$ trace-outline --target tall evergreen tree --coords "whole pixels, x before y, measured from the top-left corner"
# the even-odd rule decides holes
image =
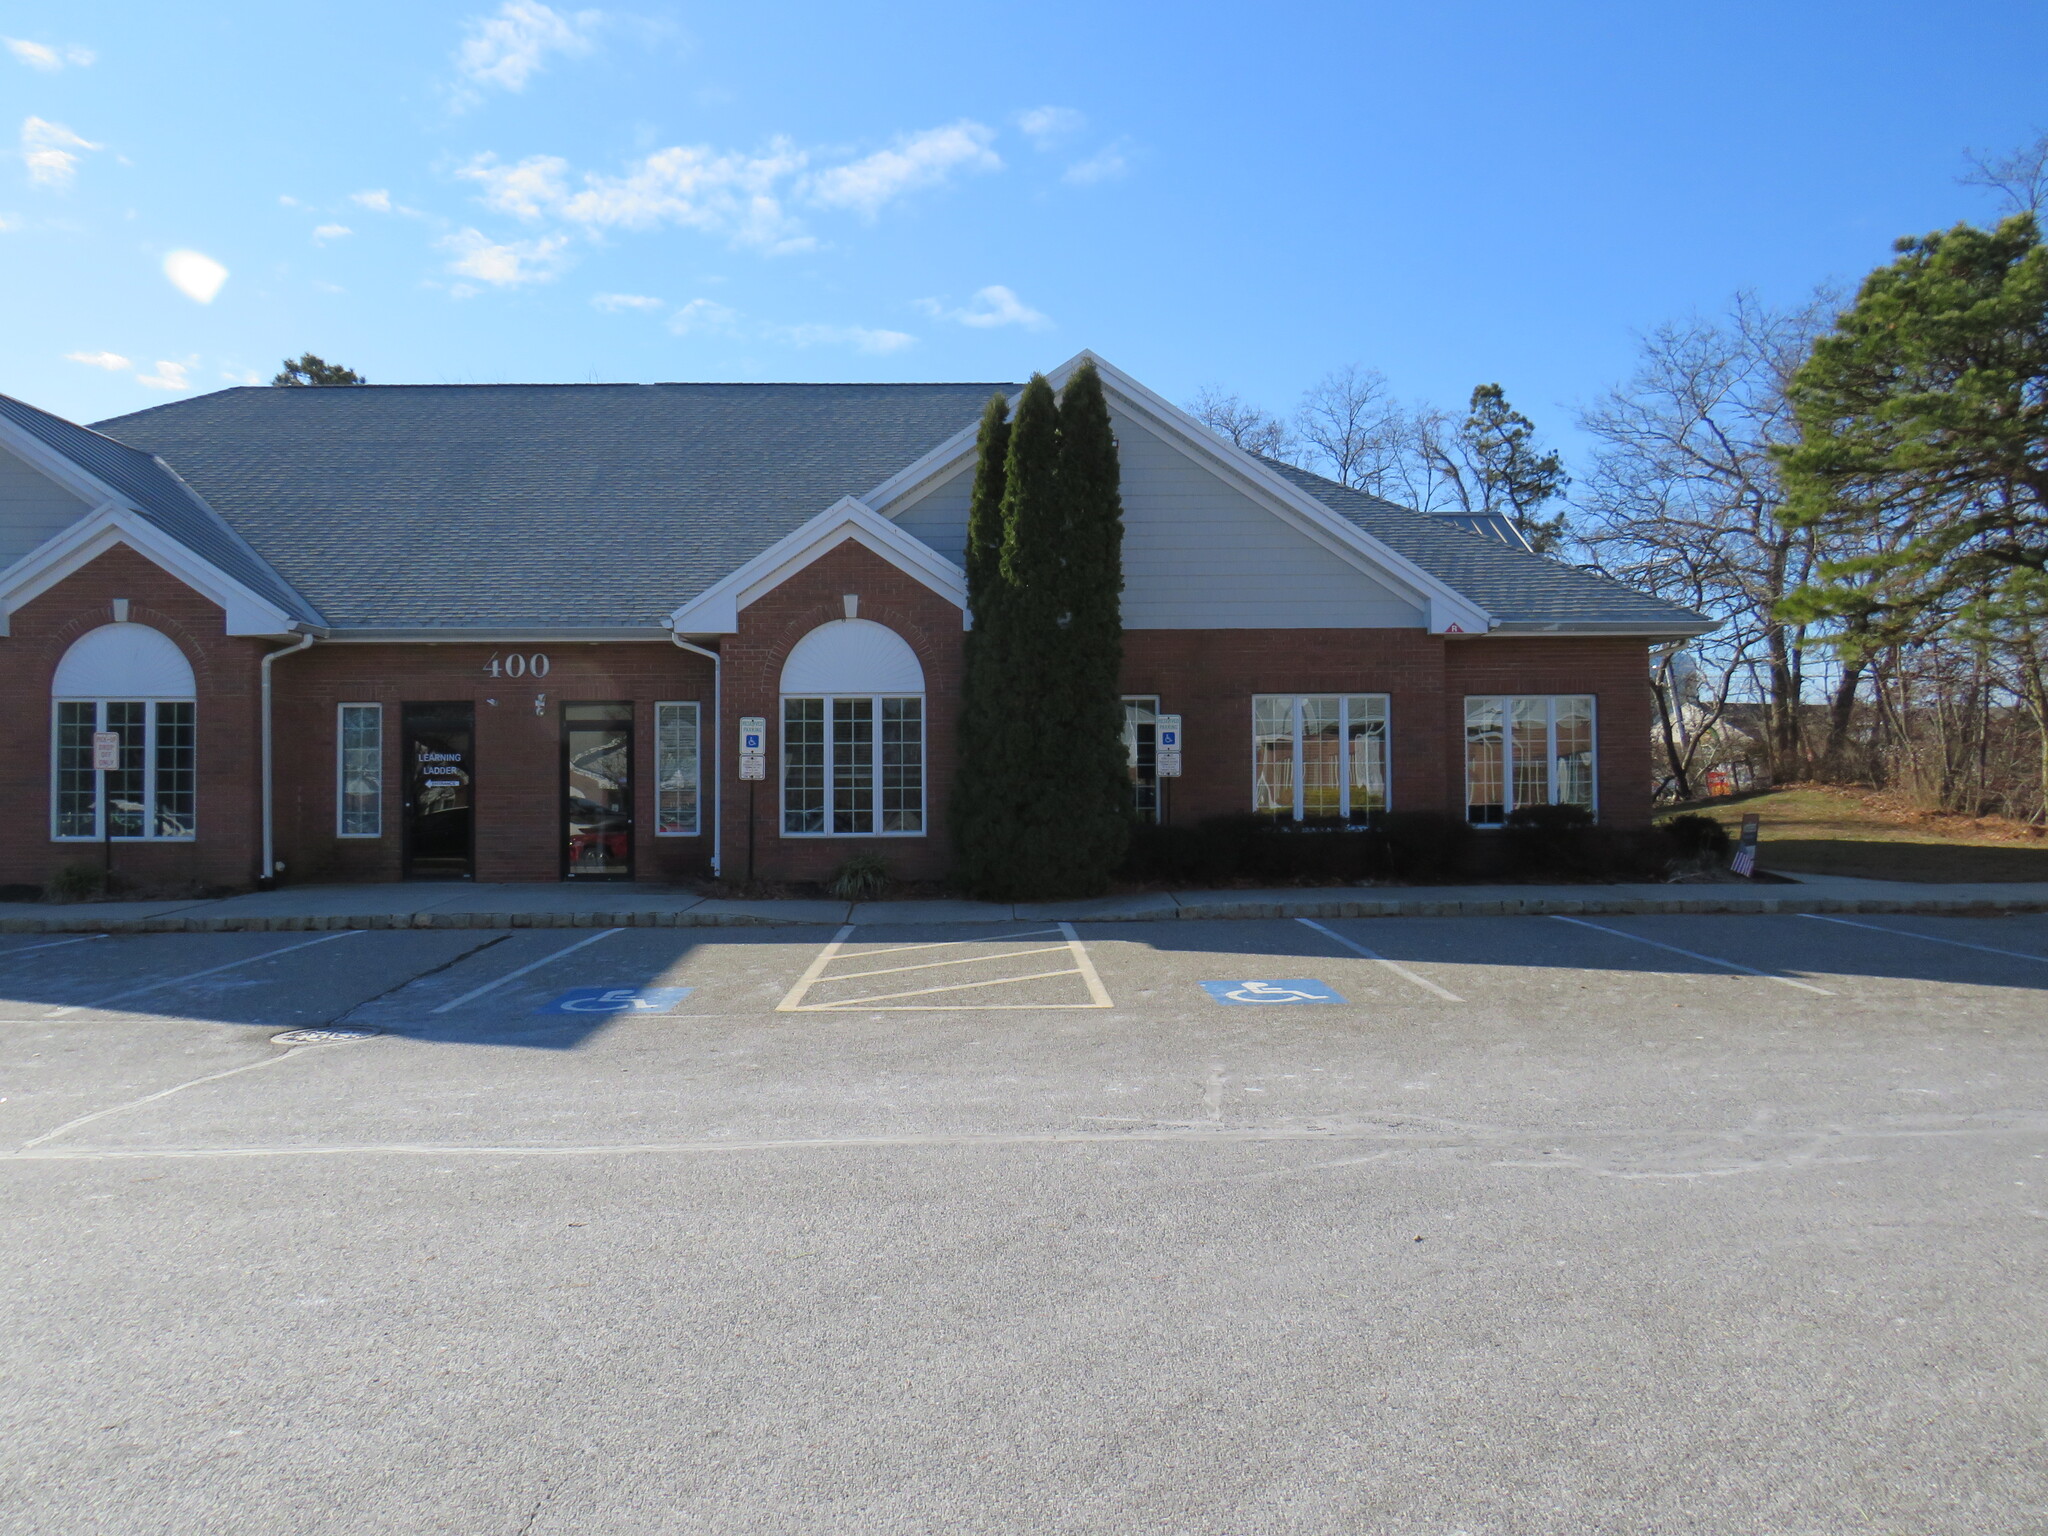
[[[1122,658],[1121,593],[1123,588],[1120,477],[1117,447],[1099,373],[1092,361],[1083,361],[1061,393],[1059,479],[1066,516],[1064,582],[1063,707],[1064,787],[1068,804],[1060,883],[1069,895],[1102,890],[1114,873],[1129,846],[1130,787],[1119,691]]]
[[[963,638],[964,662],[956,753],[957,766],[949,816],[959,867],[976,886],[984,883],[978,872],[1000,868],[1007,851],[1004,827],[1001,751],[1004,654],[1001,557],[1004,538],[1003,505],[1009,430],[1007,399],[998,391],[984,409],[977,440],[977,462],[970,504],[965,560],[971,628]]]

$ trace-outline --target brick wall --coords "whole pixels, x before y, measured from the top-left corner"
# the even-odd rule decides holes
[[[149,885],[248,885],[255,877],[260,845],[258,797],[259,659],[275,642],[226,635],[224,611],[125,545],[98,557],[13,614],[10,635],[0,639],[0,715],[8,724],[0,739],[0,883],[44,884],[60,867],[77,862],[98,862],[98,844],[52,840],[51,682],[58,664],[73,640],[113,620],[113,600],[129,601],[129,621],[154,627],[176,642],[194,669],[198,728],[196,839],[186,842],[116,842],[115,869]]]
[[[756,869],[761,878],[812,880],[823,878],[855,851],[877,851],[899,879],[941,878],[952,864],[945,813],[954,765],[954,731],[962,662],[962,617],[959,608],[861,545],[849,541],[838,546],[741,611],[738,632],[719,646],[725,659],[725,755],[729,764],[724,865],[732,879],[746,876],[747,788],[736,781],[738,720],[753,714],[769,720],[769,780],[760,784],[755,797]],[[887,626],[909,643],[924,668],[926,695],[926,834],[922,837],[783,837],[779,825],[780,679],[783,664],[796,643],[817,626],[845,617],[842,598],[848,593],[860,597],[858,617]]]
[[[396,880],[402,873],[403,704],[469,701],[475,716],[474,768],[475,870],[479,881],[554,881],[562,875],[562,705],[586,702],[630,702],[634,727],[631,785],[635,878],[663,882],[709,870],[712,667],[708,661],[665,642],[598,644],[321,644],[273,665],[277,753],[276,842],[287,881]],[[700,701],[702,782],[699,837],[655,836],[655,702]],[[338,706],[345,702],[383,705],[384,818],[382,836],[373,839],[337,837]],[[505,657],[546,654],[549,674],[541,679],[504,676]],[[494,655],[501,675],[490,675]]]

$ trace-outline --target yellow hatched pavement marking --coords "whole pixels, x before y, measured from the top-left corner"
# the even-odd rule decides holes
[[[844,926],[813,960],[779,1005],[777,1012],[834,1011],[913,1011],[1097,1009],[1114,1006],[1072,924],[1062,922],[1054,928],[990,939],[978,938],[891,947],[844,958],[860,961],[883,955],[964,945],[1004,943],[1058,931],[1064,940],[1062,944],[832,975],[826,973],[855,929],[853,925]],[[1071,967],[1019,976],[1005,976],[825,1002],[805,1002],[811,990],[822,984],[965,964],[995,962],[1065,951],[1075,961]],[[1063,977],[1080,976],[1091,1000],[1084,1003],[1014,1003],[975,1001],[912,1003],[905,999],[964,993],[1002,985]]]

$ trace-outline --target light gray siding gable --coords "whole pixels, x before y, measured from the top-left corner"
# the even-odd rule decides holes
[[[1302,533],[1126,413],[1112,411],[1119,444],[1125,528],[1123,617],[1126,629],[1422,628],[1426,613],[1417,598],[1388,580],[1379,580]],[[962,562],[973,467],[971,460],[894,516],[899,526],[956,563]]]
[[[14,454],[0,448],[0,570],[10,566],[92,510],[86,502]]]

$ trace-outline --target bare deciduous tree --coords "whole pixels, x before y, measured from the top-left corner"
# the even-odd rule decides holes
[[[1247,403],[1234,393],[1226,393],[1218,385],[1203,386],[1185,407],[1197,420],[1239,448],[1269,457],[1293,461],[1297,446],[1288,425],[1278,417]]]
[[[1971,151],[1964,156],[1968,170],[1959,180],[1964,185],[1979,187],[1999,193],[2006,202],[2005,212],[2039,215],[2048,207],[2048,134],[2043,134],[2031,144],[2005,155],[1997,156]]]
[[[1696,643],[1694,653],[1725,699],[1732,679],[1752,672],[1754,693],[1763,700],[1771,770],[1775,777],[1796,777],[1809,766],[1800,703],[1807,682],[1808,638],[1804,628],[1778,620],[1775,604],[1811,575],[1817,552],[1813,535],[1785,530],[1776,517],[1785,495],[1770,450],[1794,435],[1784,390],[1815,335],[1831,319],[1832,303],[1824,294],[1798,310],[1772,310],[1748,295],[1739,295],[1722,319],[1695,318],[1661,327],[1643,338],[1636,373],[1582,415],[1581,425],[1600,445],[1576,503],[1588,517],[1582,540],[1606,571],[1633,585],[1671,598],[1722,620],[1722,629]],[[1835,716],[1821,758],[1839,754],[1859,677],[1847,667],[1835,690]]]
[[[1354,364],[1332,371],[1305,392],[1295,417],[1295,430],[1306,446],[1308,464],[1344,486],[1377,491],[1405,450],[1405,417],[1380,373]]]

